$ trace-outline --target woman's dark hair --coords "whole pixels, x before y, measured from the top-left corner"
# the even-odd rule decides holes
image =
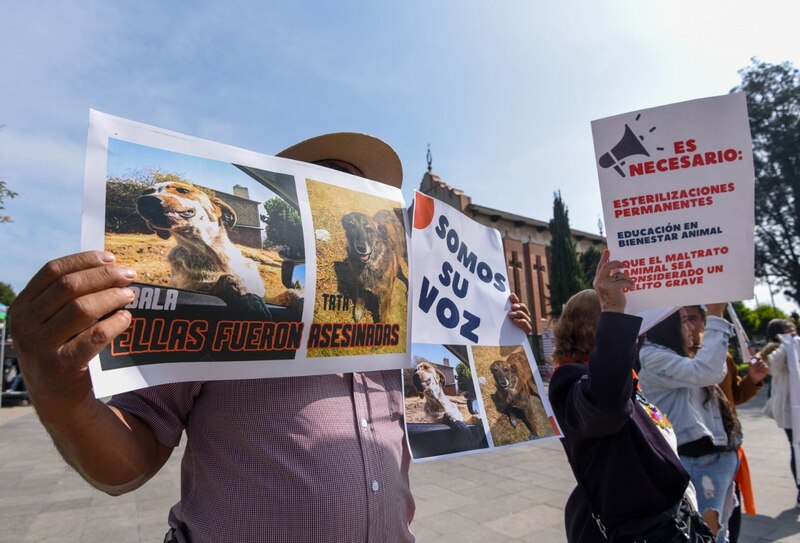
[[[791,323],[783,319],[777,318],[770,320],[767,326],[767,336],[770,341],[778,341],[780,340],[776,337],[780,334],[790,333],[792,327]]]
[[[646,332],[645,336],[651,342],[668,348],[683,356],[688,356],[684,343],[684,339],[682,329],[680,311],[677,311],[656,325]]]

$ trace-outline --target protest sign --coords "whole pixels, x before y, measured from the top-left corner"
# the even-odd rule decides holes
[[[560,436],[527,336],[508,319],[510,290],[500,234],[496,230],[480,225],[449,205],[418,192],[415,198],[412,241],[413,367],[404,371],[404,403],[407,441],[414,461],[492,450],[500,446],[517,445]]]
[[[754,273],[754,174],[751,142],[745,96],[739,93],[642,110],[594,121],[592,128],[608,243],[613,259],[624,260],[635,285],[627,294],[627,313],[635,314],[650,308],[749,299],[753,297]]]
[[[510,286],[508,281],[501,236],[497,230],[486,227],[468,218],[461,212],[442,202],[417,192],[415,198],[413,246],[414,251],[413,280],[414,299],[413,338],[416,343],[472,344],[505,343],[519,339],[519,330],[505,317],[509,307]]]
[[[407,231],[403,215],[404,203],[399,189],[315,165],[268,156],[91,111],[86,166],[82,244],[84,250],[105,248],[137,272],[134,301],[127,306],[133,317],[131,326],[90,364],[95,394],[101,396],[167,382],[306,375],[399,368],[409,365],[409,339]],[[371,247],[382,254],[381,284],[364,281],[362,272],[377,261],[356,253],[350,225],[356,224],[362,235],[383,235]]]
[[[729,302],[726,308],[729,318],[733,325],[737,340],[739,353],[741,358],[741,362],[751,362],[752,359],[755,352],[740,320],[732,304]]]

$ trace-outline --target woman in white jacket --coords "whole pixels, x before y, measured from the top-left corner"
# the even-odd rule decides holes
[[[796,482],[797,481],[795,452],[792,443],[793,436],[792,431],[790,385],[788,364],[786,348],[781,342],[779,335],[784,334],[796,335],[796,328],[793,323],[782,319],[773,319],[768,323],[767,334],[771,343],[761,352],[768,353],[766,359],[772,376],[770,396],[763,409],[764,414],[774,419],[779,428],[785,429],[790,445],[790,468]],[[798,495],[795,508],[800,509],[800,485],[797,485]]]
[[[733,508],[733,480],[738,466],[737,443],[729,443],[729,407],[716,386],[725,377],[727,370],[726,362],[728,339],[733,332],[732,326],[721,317],[726,304],[710,304],[708,308],[708,316],[703,343],[694,358],[687,356],[692,343],[692,329],[685,310],[681,309],[648,331],[640,353],[641,370],[639,374],[640,384],[645,395],[666,414],[675,429],[680,459],[686,468],[697,491],[698,509],[721,543],[727,540],[727,520]]]

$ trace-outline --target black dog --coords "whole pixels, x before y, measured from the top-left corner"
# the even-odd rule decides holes
[[[400,264],[405,257],[405,236],[402,224],[394,212],[387,210],[380,210],[371,217],[359,212],[353,212],[346,215],[341,220],[347,239],[347,258],[337,271],[341,291],[353,300],[353,317],[355,322],[361,322],[366,308],[370,310],[374,322],[382,322],[389,318],[395,281],[399,279],[408,287],[408,280]]]

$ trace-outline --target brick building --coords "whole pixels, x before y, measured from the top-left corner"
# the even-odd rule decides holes
[[[548,222],[522,216],[472,203],[471,198],[461,190],[451,187],[429,170],[422,178],[419,190],[460,210],[475,221],[498,230],[502,237],[508,277],[512,289],[529,307],[532,317],[534,350],[538,356],[548,356],[552,349],[549,343],[551,323],[549,297],[549,246],[551,239]],[[572,229],[572,234],[578,254],[593,246],[600,250],[606,248],[606,240],[603,236]]]

